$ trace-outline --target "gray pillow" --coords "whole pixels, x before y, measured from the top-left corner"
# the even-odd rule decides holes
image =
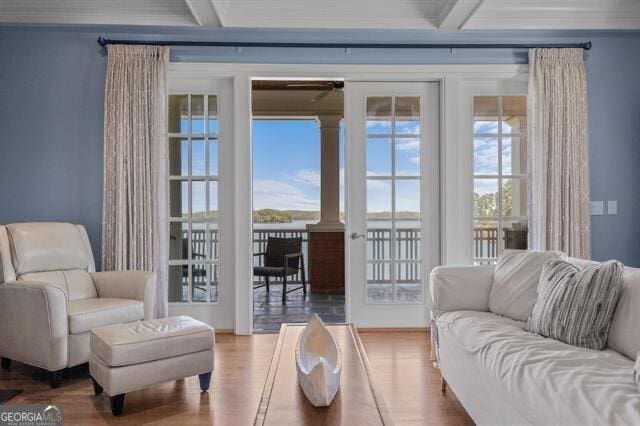
[[[623,288],[623,265],[616,261],[610,261],[595,265],[581,268],[562,260],[553,260],[544,265],[540,279],[537,301],[528,320],[526,330],[573,345],[599,351],[605,347],[612,318]]]
[[[489,311],[518,321],[526,321],[537,299],[537,290],[541,272],[544,264],[548,261],[554,259],[562,259],[566,257],[563,252],[551,251],[504,250],[500,255],[494,271],[494,279],[489,298]]]

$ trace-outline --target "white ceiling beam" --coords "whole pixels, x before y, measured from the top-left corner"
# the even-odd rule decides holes
[[[444,4],[439,14],[439,18],[437,28],[442,31],[456,31],[462,29],[466,23],[476,11],[482,2],[484,0],[451,0]]]
[[[223,19],[221,19],[221,15],[217,5],[216,6],[217,0],[185,0],[185,2],[197,24],[202,27],[217,27],[224,26]]]

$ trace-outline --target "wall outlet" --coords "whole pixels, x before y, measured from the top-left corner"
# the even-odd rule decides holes
[[[611,200],[607,202],[607,213],[610,215],[617,215],[618,206],[617,205],[617,200]]]
[[[603,215],[604,213],[604,202],[602,201],[591,201],[590,204],[591,215],[593,216],[598,215]]]

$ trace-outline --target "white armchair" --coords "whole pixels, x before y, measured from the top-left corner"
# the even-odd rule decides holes
[[[83,226],[64,223],[50,223],[38,222],[0,226],[0,354],[3,368],[8,369],[13,360],[48,370],[51,374],[51,386],[55,388],[61,384],[63,369],[88,362],[90,330],[98,327],[153,318],[155,291],[155,273],[140,271],[108,272],[95,272],[95,264],[88,237]]]

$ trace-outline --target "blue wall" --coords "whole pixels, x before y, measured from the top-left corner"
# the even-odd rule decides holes
[[[314,41],[461,42],[572,42],[590,40],[594,43],[587,56],[589,92],[591,194],[593,200],[618,200],[619,215],[593,217],[592,232],[593,257],[597,259],[617,258],[629,265],[640,265],[640,222],[634,218],[640,206],[640,192],[635,185],[640,179],[640,85],[636,74],[640,66],[640,32],[478,32],[440,33],[429,31],[369,31],[201,29],[132,27],[80,27],[16,26],[0,26],[0,223],[34,220],[61,220],[84,224],[88,230],[98,263],[100,255],[102,192],[103,95],[106,66],[106,56],[96,43],[96,37],[153,39],[172,38],[226,40]],[[356,50],[347,53],[339,49],[298,49],[294,54],[290,50],[246,48],[239,52],[232,48],[177,48],[172,50],[172,61],[297,63],[371,63],[414,64],[452,63],[526,63],[526,53],[507,50],[464,51]]]

